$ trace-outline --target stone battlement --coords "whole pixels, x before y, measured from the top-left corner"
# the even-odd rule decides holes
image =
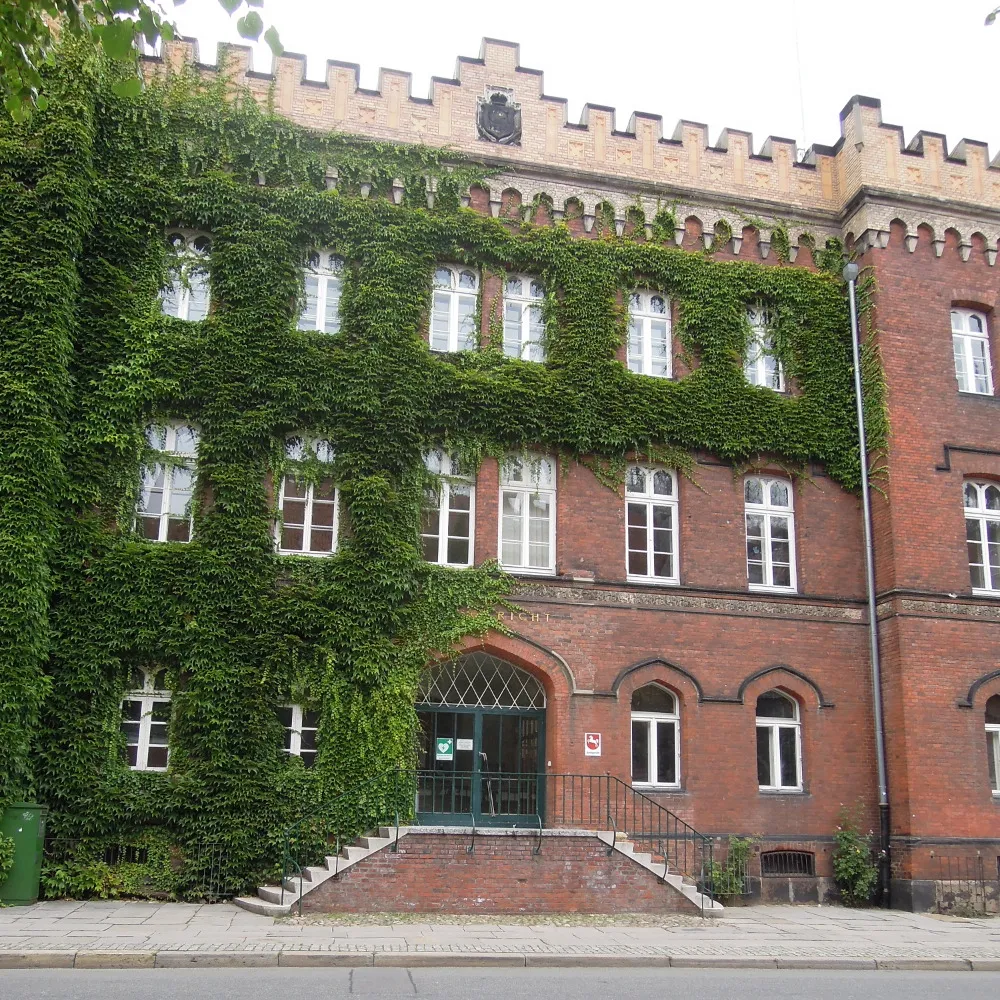
[[[873,245],[884,244],[891,221],[900,220],[915,239],[918,225],[929,226],[938,241],[952,228],[965,247],[978,235],[995,254],[1000,236],[1000,154],[991,161],[986,143],[964,139],[950,150],[942,134],[919,131],[907,144],[902,128],[882,122],[880,101],[856,95],[840,113],[840,137],[832,146],[814,145],[799,159],[794,140],[770,136],[755,152],[751,133],[726,127],[712,145],[706,125],[683,120],[666,136],[660,115],[635,111],[623,131],[617,128],[615,108],[587,103],[579,123],[568,121],[566,100],[544,94],[542,72],[520,66],[518,44],[484,38],[479,58],[459,57],[454,78],[432,77],[429,98],[413,96],[410,73],[381,68],[377,91],[359,87],[359,66],[329,59],[324,83],[306,79],[306,57],[288,52],[274,60],[271,74],[254,71],[249,47],[222,44],[215,65],[200,64],[197,42],[183,39],[165,44],[163,58],[146,60],[147,74],[154,75],[194,63],[206,76],[222,72],[280,113],[306,127],[347,132],[383,140],[452,148],[501,166],[509,164],[523,199],[545,191],[558,206],[570,191],[586,205],[608,201],[621,219],[638,194],[647,210],[662,199],[693,207],[708,230],[721,218],[738,224],[739,215],[797,219],[817,235],[837,233]],[[521,143],[508,145],[482,140],[477,129],[478,101],[500,89],[521,109]],[[525,175],[535,175],[536,183],[524,184]]]

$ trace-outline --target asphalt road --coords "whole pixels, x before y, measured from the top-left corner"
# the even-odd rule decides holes
[[[643,969],[417,969],[169,969],[126,971],[80,970],[13,970],[0,972],[1,1000],[233,1000],[271,1000],[284,995],[319,1000],[338,1000],[343,997],[380,998],[424,997],[433,1000],[606,1000],[677,997],[687,1000],[897,1000],[996,1000],[1000,995],[1000,974],[967,972],[947,973],[887,971],[872,972]]]

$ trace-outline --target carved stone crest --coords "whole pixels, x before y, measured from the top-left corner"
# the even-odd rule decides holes
[[[478,99],[477,127],[480,139],[504,145],[520,145],[522,129],[520,104],[512,102],[513,92],[499,88],[488,88],[485,96]]]

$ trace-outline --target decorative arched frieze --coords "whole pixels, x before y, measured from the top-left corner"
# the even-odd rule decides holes
[[[694,687],[699,703],[704,699],[702,686],[695,676],[683,668],[675,664],[658,657],[653,657],[625,667],[618,673],[611,685],[610,692],[617,699],[620,687],[629,676],[638,671],[648,667],[653,667],[674,672],[687,680]]]
[[[570,694],[580,693],[573,673],[566,660],[558,653],[533,639],[516,632],[505,633],[491,633],[489,638],[467,637],[455,653],[459,654],[481,649],[508,660],[525,669],[544,675],[553,684],[552,674],[560,675],[565,682]],[[533,654],[529,649],[517,648],[521,644],[537,652]],[[543,654],[544,661],[540,662],[537,653]]]
[[[835,704],[826,700],[819,685],[804,673],[784,664],[776,664],[761,669],[753,673],[744,679],[737,692],[737,700],[742,704],[747,688],[759,679],[774,673],[782,672],[794,677],[812,689],[816,696],[820,708],[834,708]]]
[[[964,699],[960,699],[957,703],[957,707],[962,708],[970,709],[974,707],[974,701],[977,693],[983,686],[996,679],[1000,679],[1000,668],[992,671],[985,673],[972,683]]]

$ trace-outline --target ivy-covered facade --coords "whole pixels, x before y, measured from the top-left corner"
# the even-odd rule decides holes
[[[820,871],[841,802],[874,810],[858,503],[859,467],[842,244],[832,236],[801,240],[794,267],[786,229],[774,224],[768,261],[733,252],[733,230],[675,245],[683,222],[666,198],[655,213],[584,220],[543,197],[490,212],[498,166],[447,150],[302,127],[229,84],[188,70],[156,77],[137,99],[115,97],[106,66],[70,49],[51,72],[49,109],[0,129],[0,313],[4,382],[0,424],[0,644],[0,802],[33,796],[51,808],[50,832],[68,845],[47,870],[49,892],[185,892],[184,861],[212,845],[232,886],[249,885],[280,862],[285,830],[324,801],[382,772],[427,765],[427,666],[466,653],[527,674],[543,687],[544,727],[533,735],[542,772],[618,773],[709,834],[754,834],[816,852]],[[876,352],[865,344],[864,370],[871,452],[880,456],[888,443],[884,380]],[[669,318],[669,371],[651,372],[660,314]],[[517,322],[540,332],[510,348]]]

